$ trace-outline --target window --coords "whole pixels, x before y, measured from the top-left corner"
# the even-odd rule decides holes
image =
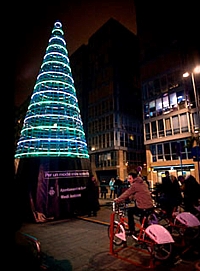
[[[156,109],[157,115],[161,115],[162,113],[162,99],[160,98],[158,99],[156,99]]]
[[[145,104],[144,105],[144,118],[147,119],[149,118],[149,104],[147,103]]]
[[[156,145],[151,145],[150,148],[152,156],[152,161],[155,162],[157,161],[156,154],[157,154],[156,151]]]
[[[181,128],[181,132],[188,132],[188,126],[187,115],[185,114],[181,114],[180,117]]]
[[[169,97],[170,107],[174,109],[172,110],[178,109],[177,105],[177,101],[176,94],[175,92],[173,93],[171,93]]]
[[[177,152],[177,142],[171,142],[171,150],[172,160],[174,160],[178,159]]]
[[[168,143],[164,143],[164,152],[165,160],[171,160],[170,151],[170,144]]]
[[[163,119],[159,119],[161,120],[158,120],[158,129],[159,137],[163,137],[164,135],[164,128]]]
[[[145,123],[145,130],[146,140],[150,140],[151,139],[150,136],[150,127],[148,122],[146,125]]]
[[[168,94],[164,94],[163,97],[163,113],[167,113],[170,112],[169,109],[169,99]]]
[[[170,118],[166,118],[168,119],[165,119],[165,125],[166,131],[166,135],[172,135],[172,131],[171,126]]]
[[[180,128],[178,116],[173,116],[172,118],[173,132],[175,134],[176,134],[180,133]]]
[[[185,147],[186,145],[186,140],[181,140],[179,141],[174,141],[169,143],[159,144],[152,144],[150,147],[152,157],[152,161],[154,162],[166,160],[179,160],[180,158],[180,153],[182,158],[183,159],[187,159],[191,158],[191,150],[187,150],[189,149]]]
[[[151,124],[152,134],[152,138],[157,138],[157,132],[156,121],[153,121]]]
[[[162,144],[157,144],[157,150],[158,160],[163,160],[163,153]]]
[[[184,101],[185,101],[184,92],[185,91],[181,91],[177,92],[177,100],[178,104]]]
[[[149,105],[150,117],[155,117],[156,115],[156,111],[155,100],[154,100],[150,102]]]

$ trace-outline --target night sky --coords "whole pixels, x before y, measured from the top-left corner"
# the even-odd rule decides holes
[[[65,39],[69,56],[83,44],[87,44],[90,37],[108,20],[112,17],[117,20],[131,31],[136,34],[136,17],[134,4],[133,0],[117,0],[113,1],[109,0],[104,0],[100,1],[94,0],[87,0],[83,1],[75,0],[68,1],[64,0],[56,0],[54,4],[52,1],[40,0],[42,1],[28,1],[21,3],[19,2],[16,8],[16,13],[14,17],[14,22],[15,28],[13,38],[14,38],[13,42],[15,46],[15,83],[14,102],[16,106],[21,105],[32,92],[34,87],[39,70],[46,50],[53,26],[56,20],[60,20],[63,26],[63,30],[65,34]]]

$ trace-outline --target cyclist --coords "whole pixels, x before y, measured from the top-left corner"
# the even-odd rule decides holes
[[[138,177],[138,173],[137,171],[133,171],[128,174],[128,180],[130,184],[130,187],[117,198],[113,200],[117,203],[123,202],[127,199],[134,200],[136,206],[128,208],[128,217],[129,233],[127,234],[132,235],[136,233],[135,228],[134,215],[139,215],[141,216],[140,221],[141,222],[144,215],[147,210],[153,210],[153,203],[151,195],[147,185],[139,175]]]

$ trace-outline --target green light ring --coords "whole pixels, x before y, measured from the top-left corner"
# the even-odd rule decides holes
[[[89,158],[89,155],[88,154],[74,153],[67,152],[63,152],[62,155],[59,155],[59,152],[53,153],[55,152],[47,152],[49,153],[44,152],[40,152],[34,153],[34,152],[32,153],[23,153],[18,155],[17,153],[15,156],[15,158],[17,158],[32,157],[44,155],[45,157],[48,156],[56,157],[59,156],[67,157],[84,158]]]
[[[52,48],[50,47],[53,47],[53,53],[56,48],[60,48],[62,50],[67,54],[65,55],[68,56],[68,52],[66,48],[66,47],[63,46],[59,44],[50,44],[49,46],[48,44],[45,55],[49,53],[47,52],[50,51],[51,53]],[[69,61],[69,58],[67,56],[68,59]],[[45,56],[44,57],[45,59]]]
[[[55,54],[56,55],[60,56],[65,59],[68,61],[66,62],[69,62],[69,58],[65,55],[61,53],[56,51],[57,52],[53,52],[47,53],[45,54],[44,59],[47,59],[45,58],[52,56],[53,58]]]
[[[54,32],[59,31],[63,37],[64,33],[63,30],[59,28],[55,28],[52,30],[52,34],[54,34]]]
[[[41,119],[42,116],[42,118],[47,117],[57,117],[58,115],[58,117],[61,115],[53,114],[41,114],[43,115],[36,114],[38,115],[30,116],[27,115],[24,120],[24,123],[28,122],[29,119],[36,118]],[[68,120],[69,119],[73,120],[74,123],[74,121],[79,122],[80,126],[81,125],[83,124],[81,119],[74,117],[74,115],[72,116],[64,116],[65,118],[66,119]],[[76,124],[77,126],[77,123]]]
[[[55,63],[61,66],[67,67],[71,73],[71,69],[69,65],[67,65],[69,64],[64,62],[51,60],[52,61],[45,61],[41,66],[41,70],[45,65],[54,64]]]
[[[38,86],[36,91],[39,91],[41,89],[43,90],[44,88],[44,91],[49,90],[53,89],[52,90],[52,91],[54,90],[58,91],[59,88],[59,91],[63,91],[62,90],[66,92],[69,91],[71,92],[70,93],[70,94],[75,93],[76,96],[76,91],[71,91],[70,90],[71,86],[71,84],[69,85],[68,83],[67,87],[65,84],[65,86],[60,84],[59,86],[55,86],[55,84],[44,84],[39,86]],[[41,81],[42,80],[38,81],[41,82]]]
[[[55,88],[55,82],[56,84],[62,82],[62,83],[66,83],[70,86],[68,87],[73,87],[74,89],[74,81],[70,72],[66,78],[66,75],[64,79],[60,78],[61,77],[55,74],[61,70],[59,68],[58,71],[50,71],[56,75],[54,77],[51,73],[50,78],[48,77],[42,78],[44,77],[37,79],[37,83],[42,82],[40,83],[45,83],[42,87],[47,88],[53,87],[52,86],[52,84]],[[41,73],[45,72],[43,68],[40,73]],[[47,83],[51,83],[49,84],[45,84]],[[57,86],[58,87],[54,89],[56,89],[59,87]],[[75,92],[74,90],[73,92]]]
[[[74,81],[71,76],[65,73],[58,71],[48,71],[50,72],[45,71],[41,73],[40,73],[37,78],[38,79],[40,79],[41,76],[45,76],[49,74],[55,74],[55,77],[58,77],[60,75],[64,76],[66,79],[66,77],[70,79],[72,82],[73,84],[74,82]]]
[[[46,83],[50,83],[53,84],[51,83],[56,84],[57,83],[62,85],[66,85],[71,88],[72,88],[74,93],[76,93],[75,87],[74,86],[69,84],[69,83],[61,81],[59,81],[59,80],[55,82],[54,80],[45,80],[47,81],[43,81],[37,82],[34,88],[35,90],[38,86],[39,88],[39,85]]]
[[[66,45],[66,41],[64,40],[65,39],[59,36],[54,36],[49,39],[49,43],[54,43],[54,40],[58,40],[62,42],[64,45],[65,47]],[[56,43],[57,45],[57,42]]]
[[[68,77],[68,80],[64,79],[62,80],[64,81],[60,81],[61,78],[53,78],[53,76],[49,77],[51,78],[41,78],[38,80],[37,81],[37,86],[38,88],[38,84],[43,84],[42,88],[49,88],[47,89],[54,87],[56,90],[56,85],[58,89],[58,84],[63,84],[68,85],[68,89],[73,88],[73,93],[77,93],[76,92],[74,85],[72,81],[70,83],[70,79]],[[62,87],[65,88],[67,87]]]
[[[55,104],[56,106],[60,105],[58,106],[62,105],[67,107],[71,107],[75,109],[76,109],[76,111],[80,113],[80,110],[78,106],[72,104],[66,103],[68,102],[56,101],[42,101],[40,102],[36,102],[32,104],[29,105],[28,109],[33,110],[30,108],[34,107],[33,108],[36,106],[39,106],[47,104],[49,105],[51,104]]]
[[[36,130],[40,129],[41,130],[45,129],[49,130],[51,129],[56,132],[59,130],[59,131],[61,134],[63,130],[72,131],[74,132],[75,131],[79,132],[80,134],[85,135],[84,131],[80,129],[76,128],[75,130],[73,127],[71,128],[67,126],[58,126],[55,128],[54,126],[46,125],[47,126],[43,125],[39,125],[41,126],[36,126],[28,127],[23,129],[22,134],[35,129]],[[37,134],[37,131],[36,132]]]
[[[60,90],[54,91],[56,90],[45,90],[43,91],[38,91],[34,93],[33,94],[31,97],[31,99],[33,99],[35,95],[39,95],[43,96],[44,94],[48,93],[52,94],[51,93],[63,94],[63,96],[67,96],[66,98],[64,97],[66,99],[73,98],[73,101],[74,99],[77,104],[78,100],[76,96],[75,95],[65,91]],[[47,97],[49,96],[47,95],[46,95]]]
[[[57,141],[58,142],[58,139],[56,138],[46,138],[48,139],[42,138],[36,139],[30,138],[32,139],[27,139],[21,140],[17,143],[19,144],[17,145],[27,143],[38,142],[42,143],[43,142],[47,142],[45,141],[49,142],[49,145],[56,144]],[[87,145],[86,141],[79,140],[81,141],[74,139],[59,139],[59,141],[60,141],[67,143],[68,142],[73,143],[71,142],[85,146],[87,146]],[[54,141],[55,143],[53,143]]]

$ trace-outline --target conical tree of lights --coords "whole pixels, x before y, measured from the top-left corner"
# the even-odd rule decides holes
[[[24,121],[19,140],[16,149],[15,158],[42,157],[64,157],[85,158],[89,158],[87,145],[79,108],[68,56],[68,53],[61,22],[55,22],[45,55],[36,82],[27,112]]]

